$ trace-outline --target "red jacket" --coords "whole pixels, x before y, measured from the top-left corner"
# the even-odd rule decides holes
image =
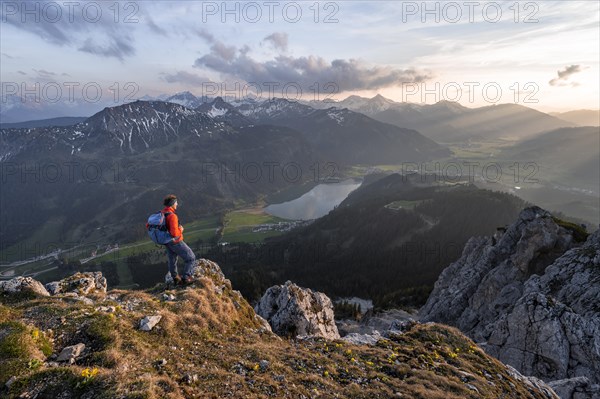
[[[176,215],[175,210],[171,207],[166,207],[161,211],[163,214],[167,212],[171,212],[171,214],[166,216],[166,225],[168,230],[172,237],[174,237],[173,243],[178,243],[183,241],[183,234],[178,220],[178,216]]]

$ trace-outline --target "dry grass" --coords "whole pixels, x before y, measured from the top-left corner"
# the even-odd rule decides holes
[[[93,306],[52,298],[21,301],[0,307],[0,321],[10,317],[18,317],[27,329],[53,330],[55,354],[64,346],[82,341],[93,350],[78,360],[77,365],[63,368],[31,370],[21,369],[13,371],[19,378],[10,391],[0,392],[8,398],[18,397],[24,392],[38,389],[41,396],[60,393],[64,397],[124,398],[173,399],[196,398],[390,398],[394,397],[438,399],[493,398],[539,398],[509,376],[503,365],[486,355],[457,330],[437,325],[417,325],[405,334],[379,342],[377,346],[355,346],[343,342],[283,340],[270,334],[261,333],[251,306],[234,291],[209,278],[205,278],[191,288],[166,291],[176,296],[176,301],[162,301],[164,287],[143,291],[111,291]],[[151,332],[138,330],[140,318],[159,313],[163,318]],[[98,375],[82,385],[84,369],[98,368]],[[99,312],[96,308],[108,305],[117,306],[116,313]],[[5,372],[0,382],[3,386],[8,376]],[[268,367],[260,368],[263,361],[268,361]],[[4,356],[1,360],[3,369],[7,361]],[[164,358],[167,364],[159,365]]]

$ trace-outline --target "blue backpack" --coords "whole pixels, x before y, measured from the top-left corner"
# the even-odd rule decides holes
[[[153,214],[148,218],[147,227],[148,233],[153,242],[157,244],[165,245],[173,240],[173,238],[169,232],[167,228],[166,221],[166,216],[171,214],[173,212],[167,212],[163,214],[160,210],[159,212]]]

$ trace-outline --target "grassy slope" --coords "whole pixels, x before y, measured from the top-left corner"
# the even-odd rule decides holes
[[[224,227],[222,240],[228,242],[256,242],[264,240],[264,238],[283,234],[277,231],[256,232],[252,232],[253,227],[260,224],[275,223],[288,220],[261,212],[243,210],[228,212],[224,219]]]
[[[311,340],[307,341],[287,340],[261,332],[249,304],[227,286],[221,295],[215,291],[215,280],[205,277],[196,286],[171,291],[176,297],[176,301],[162,302],[163,286],[141,292],[116,290],[93,297],[98,305],[87,305],[65,298],[1,298],[0,313],[0,383],[1,387],[12,376],[18,377],[9,390],[0,391],[1,397],[16,398],[24,392],[36,393],[43,397],[144,398],[300,398],[390,398],[399,393],[408,398],[448,399],[481,398],[542,398],[528,392],[524,386],[509,375],[502,364],[488,356],[455,329],[433,324],[413,326],[406,334],[382,340],[375,346],[357,346],[338,341]],[[43,362],[50,353],[59,353],[63,346],[84,342],[88,348],[73,366],[46,367]],[[150,332],[138,331],[137,326],[143,316],[157,313],[163,315],[158,327]],[[100,305],[116,305],[116,313],[106,313],[96,309]],[[197,380],[186,381],[185,374],[197,375]],[[260,360],[268,360],[269,366],[261,370]],[[165,366],[157,366],[160,359],[166,359]],[[86,378],[94,369],[98,374]]]

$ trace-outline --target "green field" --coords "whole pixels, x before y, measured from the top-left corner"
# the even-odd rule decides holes
[[[44,249],[53,245],[53,239],[59,235],[62,224],[62,220],[58,218],[49,220],[35,231],[36,232],[17,244],[6,248],[0,252],[0,258],[2,263],[6,263],[21,260],[25,257],[42,255],[40,254]]]
[[[127,262],[128,257],[156,250],[162,248],[145,237],[137,241],[120,245],[118,249],[103,254],[104,248],[98,249],[98,255],[91,259],[87,259],[96,248],[96,244],[84,244],[74,248],[68,248],[59,256],[71,259],[83,260],[83,267],[93,267],[103,262],[112,262],[116,264],[119,278],[119,287],[128,287],[135,283]],[[268,237],[279,235],[280,231],[251,232],[254,227],[261,224],[274,223],[287,220],[263,213],[260,208],[235,210],[228,212],[225,217],[222,241],[231,242],[259,242]],[[9,278],[22,275],[35,275],[36,279],[46,282],[63,278],[67,271],[58,269],[53,263],[54,258],[50,257],[16,266],[0,268],[1,278]],[[221,226],[219,215],[212,215],[201,219],[185,224],[184,236],[185,240],[194,250],[197,255],[200,256],[207,251],[201,247],[199,243],[208,243],[214,240],[218,230]],[[5,252],[6,263],[45,254],[43,250],[39,252],[19,257],[20,253],[13,248],[8,248]],[[33,246],[36,242],[33,236],[28,242]],[[52,224],[45,225],[43,230],[48,231]]]
[[[284,222],[288,220],[253,210],[240,210],[230,212],[225,215],[222,241],[229,242],[258,242],[263,240],[267,237],[276,236],[282,233],[278,231],[252,232],[254,227],[261,224]]]
[[[455,144],[457,143],[448,144],[447,147],[454,153],[455,157],[465,160],[484,160],[493,161],[498,155],[502,149],[515,144],[515,141],[498,139],[492,140],[471,140],[467,143]]]
[[[420,200],[414,201],[401,200],[397,200],[385,205],[386,208],[394,210],[403,209],[408,209],[412,210],[413,209],[418,205],[424,201]]]
[[[207,241],[214,237],[216,230],[219,226],[219,217],[212,215],[205,218],[189,223],[184,226],[184,240],[189,243],[197,241],[200,239]],[[125,259],[129,256],[138,254],[159,248],[160,246],[153,243],[150,239],[145,237],[144,239],[124,246],[118,250],[95,258],[94,260],[103,261],[101,260],[113,261]]]
[[[126,263],[127,256],[143,253],[160,248],[148,238],[145,237],[139,241],[122,245],[116,250],[103,254],[100,249],[98,256],[89,261],[90,264],[98,263],[104,261],[115,262],[118,266],[119,277],[122,285],[132,284],[133,281]],[[0,269],[4,274],[4,278],[13,276],[26,275],[34,273],[41,273],[36,277],[44,281],[49,281],[61,277],[61,271],[56,269],[43,272],[42,271],[52,268],[51,264],[54,258],[49,258],[12,267],[8,267]],[[219,227],[219,217],[216,215],[212,215],[205,218],[186,224],[184,235],[186,241],[191,243],[196,242],[200,239],[204,241],[208,241],[215,236],[216,229]],[[95,245],[85,245],[85,244],[73,249],[69,249],[61,255],[71,259],[77,259],[82,260],[90,256],[91,252],[95,249]],[[13,247],[6,250],[6,259],[2,259],[6,262],[20,260],[9,255],[20,255]],[[44,253],[36,253],[30,255],[41,255]],[[27,243],[31,242],[36,243],[29,239]],[[10,276],[5,273],[13,273]],[[26,253],[26,257],[31,256]]]

